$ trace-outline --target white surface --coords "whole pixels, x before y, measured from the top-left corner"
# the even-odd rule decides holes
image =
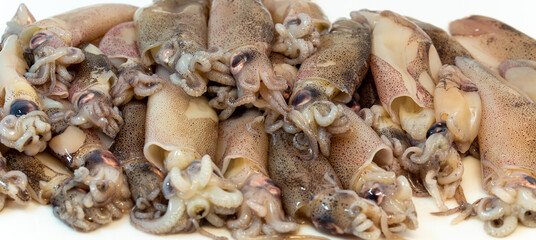
[[[474,14],[491,16],[509,24],[533,37],[536,37],[536,29],[534,25],[536,18],[533,12],[536,7],[536,1],[516,1],[516,3],[501,1],[467,1],[455,0],[434,2],[430,1],[402,1],[392,0],[388,1],[376,0],[371,1],[337,0],[322,0],[318,2],[332,21],[340,17],[347,17],[350,11],[362,9],[381,10],[387,9],[428,22],[445,29],[450,21]],[[196,234],[182,234],[158,237],[146,234],[133,228],[129,223],[128,216],[124,215],[122,219],[93,232],[86,234],[79,233],[71,229],[54,217],[50,206],[39,206],[33,203],[27,206],[18,206],[11,201],[0,214],[0,238],[5,239],[39,237],[39,239],[110,239],[114,238],[129,239],[167,238],[180,239],[207,239]],[[419,228],[415,231],[409,231],[401,236],[410,239],[490,239],[483,231],[483,223],[474,219],[468,220],[454,226],[449,224],[454,216],[444,217],[434,217],[429,212],[437,211],[432,199],[421,199],[415,198],[419,219]],[[86,1],[58,1],[26,0],[25,2],[37,20],[88,4]],[[484,195],[481,189],[479,161],[470,158],[465,164],[466,169],[462,183],[469,202],[474,201]],[[10,19],[14,13],[19,2],[15,1],[3,1],[0,10],[0,33],[4,30],[4,23]],[[520,226],[508,239],[528,239],[536,237],[536,230]],[[307,234],[320,235],[309,225],[304,225],[301,229],[300,234]],[[122,0],[117,2],[129,3],[140,6],[148,5],[152,1],[132,1]],[[227,234],[225,230],[219,230],[209,229],[217,235]],[[100,0],[93,0],[92,3],[107,2]],[[330,236],[325,236],[331,239],[341,239]]]

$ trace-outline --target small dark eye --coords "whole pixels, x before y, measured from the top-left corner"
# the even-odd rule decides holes
[[[35,110],[39,109],[37,105],[33,102],[26,100],[22,99],[18,99],[13,101],[11,105],[9,114],[14,116],[19,117]]]
[[[90,153],[86,160],[86,167],[90,168],[97,165],[104,163],[106,165],[110,166],[119,167],[120,165],[119,161],[117,159],[111,152],[104,150],[97,150]]]
[[[249,53],[245,52],[241,52],[241,53],[236,54],[232,57],[231,62],[231,67],[233,70],[237,72],[241,70],[241,69],[245,64],[245,63],[251,59],[251,55]]]
[[[291,103],[292,106],[300,106],[306,104],[312,100],[314,96],[313,92],[309,89],[303,89],[298,91],[294,98],[292,98]]]
[[[382,189],[380,185],[376,183],[371,187],[366,190],[359,195],[362,197],[373,201],[378,205],[379,205],[383,202],[384,194]]]
[[[42,32],[38,32],[40,33],[35,34],[30,41],[30,45],[29,46],[32,50],[38,47],[48,39],[50,38],[48,34]]]
[[[439,122],[432,125],[427,132],[426,137],[427,138],[434,134],[439,133],[445,132],[447,129],[447,127],[446,122]]]
[[[100,96],[101,94],[99,92],[93,91],[90,90],[81,95],[78,101],[78,104],[79,106],[88,102]]]
[[[289,27],[287,26],[294,25],[300,25],[302,21],[301,20],[301,19],[297,17],[297,18],[292,19],[286,22],[285,25],[285,26]]]

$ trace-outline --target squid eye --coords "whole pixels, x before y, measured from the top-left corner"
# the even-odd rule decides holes
[[[86,160],[86,167],[90,169],[94,166],[102,164],[109,166],[119,167],[120,165],[119,161],[118,161],[112,153],[106,150],[96,150],[89,154],[89,155]]]
[[[291,25],[300,25],[302,22],[300,18],[296,17],[296,18],[290,20],[285,23],[286,28],[287,27]]]
[[[78,105],[80,106],[100,96],[100,93],[95,91],[92,91],[90,90],[81,95],[78,101]]]
[[[525,174],[524,179],[528,182],[525,184],[527,187],[536,188],[536,179],[531,176],[526,175]]]
[[[374,184],[373,186],[364,192],[360,194],[361,196],[361,197],[374,201],[377,205],[381,205],[381,204],[383,201],[384,195],[383,190],[382,190],[380,185],[378,184]]]
[[[252,57],[248,52],[243,52],[236,54],[232,57],[231,62],[231,68],[235,73],[240,71],[243,67]]]
[[[30,41],[29,47],[33,50],[34,49],[38,47],[43,43],[49,39],[51,37],[47,34],[42,32],[38,32],[40,33],[35,34]]]
[[[445,132],[447,129],[447,127],[446,122],[441,121],[443,122],[439,122],[431,126],[427,132],[426,137],[427,138],[434,134],[439,133]]]
[[[26,100],[22,99],[18,99],[13,101],[11,105],[9,114],[14,116],[19,117],[35,110],[39,109],[37,105],[33,102]]]
[[[303,90],[299,90],[295,97],[291,100],[291,105],[294,106],[299,106],[304,105],[310,102],[315,96],[314,91],[313,91],[310,89],[301,89]]]

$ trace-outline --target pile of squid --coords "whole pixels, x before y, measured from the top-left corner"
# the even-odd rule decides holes
[[[132,226],[150,234],[198,233],[219,240],[203,226],[227,227],[235,239],[276,238],[298,235],[300,223],[308,222],[321,232],[367,239],[394,238],[418,227],[417,210],[411,197],[432,197],[437,207],[436,215],[456,215],[455,224],[472,216],[483,221],[486,233],[499,238],[513,233],[519,222],[528,227],[536,226],[536,40],[495,19],[475,15],[451,22],[449,32],[391,11],[354,10],[349,16],[331,23],[317,4],[307,0],[160,0],[142,8],[121,4],[105,4],[88,6],[37,21],[22,3],[1,38],[0,65],[0,150],[0,210],[8,199],[24,205],[32,199],[43,205],[51,204],[55,216],[76,230],[84,232],[95,230],[129,213]],[[462,159],[469,155],[480,159],[483,175],[482,183],[488,196],[469,204],[460,185],[464,171]],[[446,201],[455,200],[459,206],[448,209]],[[306,239],[324,239],[316,236],[297,236]]]

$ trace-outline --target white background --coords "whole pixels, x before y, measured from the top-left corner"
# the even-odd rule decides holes
[[[417,1],[377,0],[365,1],[322,0],[316,1],[323,9],[332,22],[341,17],[347,17],[350,11],[366,8],[372,10],[391,10],[435,25],[446,30],[450,21],[474,14],[487,15],[503,21],[533,37],[536,37],[536,13],[536,1],[472,1],[468,0],[430,1]],[[0,214],[0,238],[5,239],[37,237],[41,239],[110,239],[114,238],[129,239],[167,238],[180,239],[207,239],[196,234],[182,234],[158,237],[146,234],[135,229],[130,225],[126,215],[120,220],[91,233],[82,234],[71,229],[54,217],[50,206],[40,206],[34,203],[27,206],[19,206],[10,202]],[[468,220],[453,226],[449,224],[454,216],[442,217],[431,216],[429,212],[436,211],[435,205],[431,199],[421,199],[415,198],[419,220],[419,228],[415,231],[409,231],[401,236],[408,239],[490,239],[483,231],[483,223],[474,219]],[[37,20],[89,4],[85,1],[58,1],[26,0],[25,2]],[[465,164],[466,169],[462,183],[469,202],[474,201],[485,194],[481,191],[479,162],[474,159],[466,159]],[[0,9],[0,34],[4,29],[4,25],[13,15],[19,3],[12,0],[8,1],[4,0]],[[536,230],[520,226],[508,239],[527,239],[536,237]],[[114,2],[130,3],[139,6],[146,6],[152,2],[148,0],[138,0],[134,1],[118,0]],[[310,225],[304,225],[299,233],[319,235]],[[227,235],[226,230],[208,230],[219,235]],[[93,0],[92,3],[107,2],[100,0]],[[340,239],[330,236],[325,236],[334,239]],[[452,201],[449,206],[455,206]]]

